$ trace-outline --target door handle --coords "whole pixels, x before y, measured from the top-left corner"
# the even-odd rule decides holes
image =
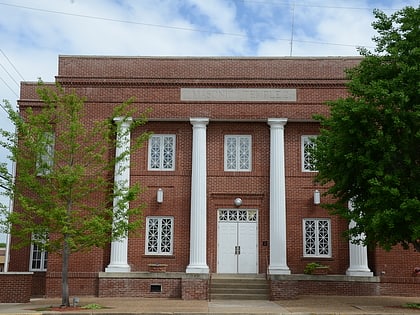
[[[235,246],[235,255],[240,255],[240,246]]]

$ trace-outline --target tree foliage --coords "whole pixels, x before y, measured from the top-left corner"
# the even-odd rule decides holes
[[[74,92],[68,93],[58,85],[54,89],[41,83],[37,91],[44,105],[25,108],[22,112],[15,111],[9,102],[4,103],[9,117],[16,127],[16,131],[1,130],[2,138],[1,145],[9,150],[11,160],[17,164],[16,178],[8,173],[5,166],[0,167],[1,176],[4,180],[3,184],[8,188],[5,192],[15,203],[15,211],[4,213],[3,227],[19,242],[13,244],[21,247],[34,243],[47,252],[61,254],[63,262],[63,305],[69,305],[67,282],[68,260],[71,253],[104,246],[127,235],[128,231],[135,231],[142,223],[141,213],[144,206],[141,202],[134,202],[142,191],[139,185],[125,187],[116,183],[112,185],[114,176],[125,171],[124,167],[114,169],[117,163],[126,159],[133,150],[137,150],[149,136],[146,132],[132,141],[130,149],[124,150],[115,158],[115,149],[118,145],[115,134],[126,135],[133,129],[146,122],[145,116],[130,109],[131,99],[114,109],[112,116],[102,120],[87,119],[85,114],[84,99],[78,96]],[[130,121],[128,130],[120,127],[132,117],[138,115],[137,119]],[[127,207],[128,201],[133,203]]]
[[[378,10],[373,11],[376,19],[373,25],[378,34],[374,39],[376,46],[374,53],[365,49],[359,49],[363,58],[358,66],[347,71],[349,97],[329,102],[330,116],[315,116],[321,123],[321,135],[315,140],[316,146],[313,155],[318,172],[317,180],[328,187],[327,194],[332,195],[336,202],[326,205],[331,210],[358,224],[348,232],[353,241],[362,241],[366,244],[378,245],[388,250],[395,245],[400,244],[407,248],[412,243],[420,252],[420,83],[420,8],[407,7],[389,16]],[[351,200],[354,209],[349,210],[347,204]],[[364,233],[366,238],[360,237]]]

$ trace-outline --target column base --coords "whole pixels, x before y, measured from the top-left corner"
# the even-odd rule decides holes
[[[186,269],[186,273],[190,273],[205,274],[209,274],[209,267],[206,265],[188,265]]]
[[[291,273],[290,268],[289,270],[288,266],[269,266],[268,271],[269,274],[272,275],[290,275]]]
[[[106,269],[105,267],[105,272],[117,272],[126,273],[131,272],[131,267],[128,265],[109,265]]]
[[[369,270],[363,269],[349,269],[346,271],[346,275],[349,276],[369,277],[373,277],[373,272],[372,272],[368,269]]]

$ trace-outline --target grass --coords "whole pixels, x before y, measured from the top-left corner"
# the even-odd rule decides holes
[[[407,303],[403,305],[404,308],[419,309],[420,309],[420,303]]]
[[[108,308],[106,307],[96,303],[92,303],[82,306],[72,306],[68,307],[52,306],[47,306],[36,308],[35,310],[39,312],[48,311],[71,311],[76,309],[87,310],[96,310]]]
[[[105,308],[104,307],[100,305],[95,303],[91,303],[81,307],[81,308],[86,309],[94,310],[99,309]]]

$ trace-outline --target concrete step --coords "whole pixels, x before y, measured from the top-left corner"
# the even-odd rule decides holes
[[[215,275],[217,276],[212,276],[210,288],[210,298],[213,300],[225,300],[229,299],[234,300],[269,300],[269,283],[263,276],[257,275]]]
[[[212,301],[217,300],[250,300],[248,301],[255,300],[268,300],[268,295],[266,294],[259,295],[257,294],[223,294],[213,293],[215,294],[211,294],[211,299]]]

